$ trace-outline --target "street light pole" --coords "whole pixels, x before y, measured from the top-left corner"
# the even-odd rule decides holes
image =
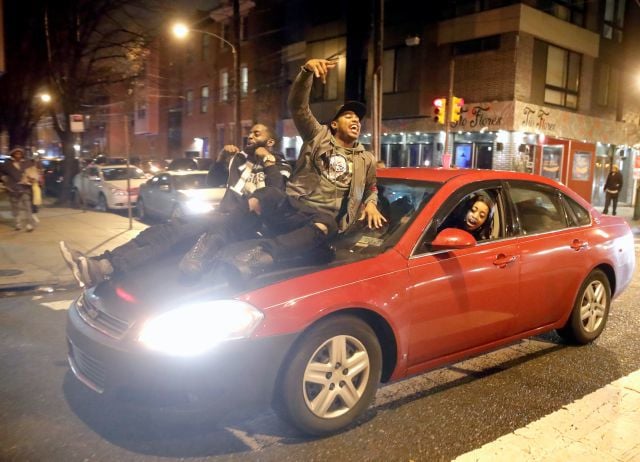
[[[241,97],[240,92],[240,72],[238,50],[235,45],[218,34],[208,31],[190,28],[183,24],[177,24],[173,26],[173,31],[176,36],[180,38],[184,37],[190,32],[195,32],[214,37],[220,40],[231,48],[233,59],[234,81],[233,91],[234,97],[233,119],[234,123],[233,138],[233,144],[239,145],[241,140],[240,133],[241,133],[240,120],[241,117],[240,108]],[[236,34],[239,35],[239,30]]]

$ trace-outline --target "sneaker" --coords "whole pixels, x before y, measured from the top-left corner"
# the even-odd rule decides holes
[[[193,277],[199,277],[211,267],[213,258],[223,244],[223,240],[218,234],[212,233],[203,233],[195,244],[185,255],[179,263],[179,270],[183,275]]]
[[[20,225],[15,225],[14,229],[17,231],[21,231],[22,230],[22,226]]]
[[[34,228],[31,224],[27,224],[25,229],[26,229],[27,232],[31,232],[35,229]]]
[[[108,259],[97,259],[81,256],[79,262],[80,277],[85,286],[89,286],[89,287],[97,285],[102,282],[109,279],[109,277],[113,272],[113,268]]]
[[[69,248],[64,241],[60,241],[59,246],[62,255],[67,265],[70,269],[74,277],[78,283],[80,287],[84,287],[86,285],[82,279],[80,268],[80,259],[84,257],[82,253],[76,250]]]

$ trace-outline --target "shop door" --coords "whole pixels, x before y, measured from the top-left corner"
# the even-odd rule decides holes
[[[609,170],[609,158],[606,156],[597,156],[595,164],[593,185],[592,198],[592,204],[597,207],[600,207],[604,206],[605,194],[603,189]]]
[[[493,151],[493,145],[489,143],[476,143],[475,146],[476,146],[475,167],[479,169],[492,169]]]

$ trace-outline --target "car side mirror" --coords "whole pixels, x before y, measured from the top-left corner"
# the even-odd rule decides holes
[[[431,243],[431,247],[434,249],[460,249],[475,246],[477,243],[476,239],[468,232],[457,228],[446,228],[438,233],[435,238]]]

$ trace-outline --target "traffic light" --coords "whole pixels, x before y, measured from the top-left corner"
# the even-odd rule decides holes
[[[434,111],[434,121],[441,124],[445,124],[446,114],[446,98],[437,98],[433,101]]]
[[[452,99],[452,110],[451,121],[453,122],[457,122],[460,120],[461,114],[461,110],[464,104],[464,99],[460,98],[454,96]]]

